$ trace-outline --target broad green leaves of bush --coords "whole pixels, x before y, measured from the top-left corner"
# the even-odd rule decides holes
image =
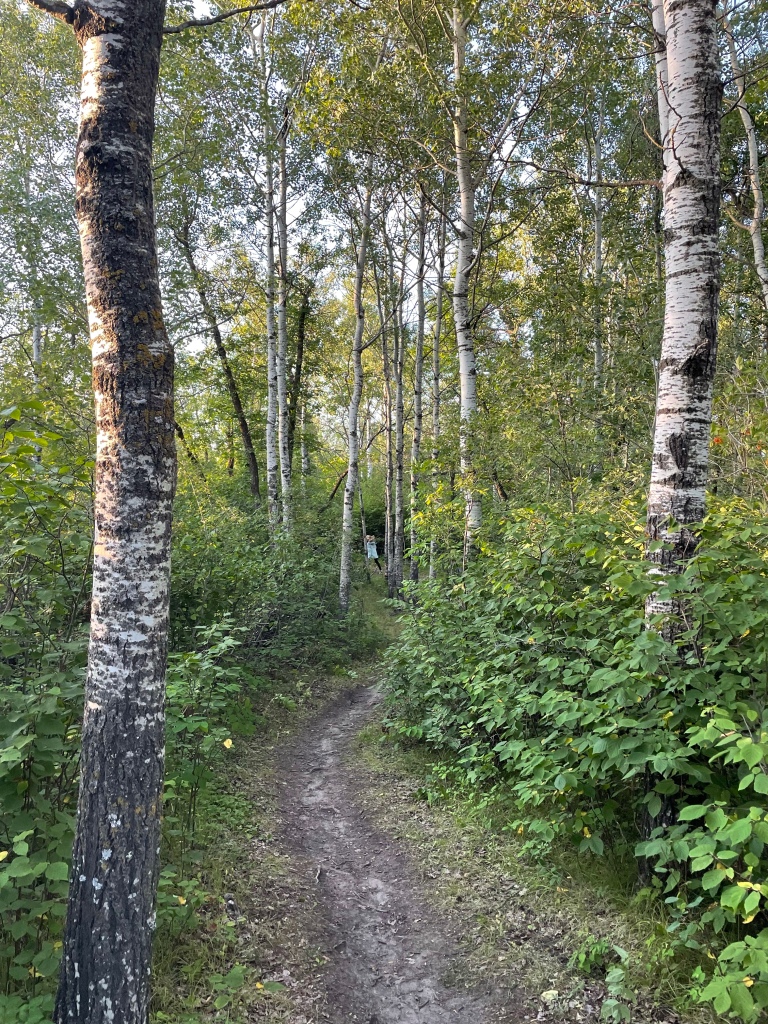
[[[644,599],[654,585],[643,562],[638,510],[625,507],[614,520],[593,511],[572,515],[545,509],[520,510],[503,522],[499,540],[484,548],[464,575],[448,584],[422,585],[389,666],[396,729],[447,754],[442,770],[465,783],[500,791],[512,804],[510,827],[521,833],[527,849],[538,851],[556,837],[570,837],[580,852],[600,855],[610,846],[634,847],[642,876],[650,879],[670,908],[670,927],[680,944],[700,950],[703,964],[693,980],[698,997],[713,1002],[718,1013],[753,1022],[768,1003],[768,924],[764,910],[768,889],[768,714],[765,709],[768,683],[768,527],[744,505],[733,504],[713,512],[704,526],[701,545],[686,572],[667,587],[686,596],[686,623],[675,647],[644,626]]]

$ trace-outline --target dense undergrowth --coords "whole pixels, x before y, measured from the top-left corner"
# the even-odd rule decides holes
[[[33,400],[0,412],[4,427],[0,447],[0,1024],[32,1024],[49,1019],[60,957],[78,782],[79,736],[87,647],[92,539],[91,489],[92,461],[82,437],[46,426],[48,409]],[[354,614],[342,622],[335,613],[334,557],[321,537],[296,532],[293,539],[270,543],[263,517],[226,481],[217,488],[211,483],[183,478],[178,496],[172,586],[173,622],[168,678],[166,786],[162,875],[158,903],[159,934],[173,938],[186,928],[194,928],[209,896],[202,876],[207,828],[201,828],[200,806],[211,807],[210,791],[222,785],[233,742],[264,728],[274,710],[295,707],[295,695],[283,682],[286,673],[310,661],[315,667],[346,660],[368,648],[377,638]],[[237,971],[206,979],[210,1008],[226,1013],[243,978]],[[206,516],[195,488],[206,487]]]
[[[555,843],[570,842],[582,856],[636,857],[638,885],[656,894],[665,907],[666,935],[682,962],[696,964],[689,982],[692,997],[710,1003],[719,1016],[754,1022],[768,1005],[768,815],[764,804],[768,788],[768,593],[766,586],[768,527],[752,505],[735,500],[712,505],[696,557],[668,589],[685,593],[688,621],[674,647],[644,625],[643,600],[654,586],[643,560],[639,508],[630,502],[609,516],[590,508],[572,515],[556,507],[510,512],[464,574],[447,582],[420,585],[417,602],[408,603],[403,632],[391,655],[392,724],[398,733],[440,752],[434,771],[441,779],[507,803],[507,826],[521,835],[528,853],[541,857]],[[630,1007],[617,998],[603,1008],[607,1019],[630,1019]]]

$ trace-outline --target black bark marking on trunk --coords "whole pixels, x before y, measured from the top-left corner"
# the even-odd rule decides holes
[[[684,431],[680,433],[670,435],[667,443],[671,454],[677,466],[683,470],[687,468],[688,464],[689,451],[688,438]]]

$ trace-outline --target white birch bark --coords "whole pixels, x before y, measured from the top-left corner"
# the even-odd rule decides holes
[[[371,480],[373,473],[372,430],[372,415],[369,401],[366,417],[366,437],[365,441],[366,461],[366,478]]]
[[[660,130],[660,142],[663,150],[669,131],[669,103],[667,53],[667,35],[664,8],[664,0],[653,0],[652,7],[652,21],[654,36],[654,51],[657,89],[657,102]]]
[[[60,978],[54,1017],[57,1024],[145,1024],[148,1018],[151,945],[155,922],[164,762],[165,677],[169,607],[171,517],[176,473],[173,381],[175,360],[163,318],[158,274],[152,175],[154,112],[165,4],[159,0],[92,0],[87,4],[42,6],[72,25],[83,56],[75,175],[75,206],[81,245],[91,346],[96,428],[93,578],[90,636],[83,723],[78,812]]]
[[[292,509],[291,495],[292,481],[290,443],[290,416],[287,377],[288,351],[287,311],[288,281],[287,182],[287,141],[289,110],[285,106],[281,127],[278,133],[279,188],[276,215],[277,224],[278,256],[277,350],[276,356],[278,435],[281,493],[282,526],[289,531],[291,527]]]
[[[42,329],[40,311],[40,302],[37,294],[38,274],[36,259],[33,255],[30,261],[29,273],[31,306],[32,310],[32,367],[35,380],[39,383],[40,373],[42,368],[43,354]],[[31,203],[31,187],[29,170],[24,177],[25,187],[24,193],[25,201],[25,212],[27,217],[32,216]]]
[[[404,382],[405,332],[403,319],[404,281],[408,249],[404,247],[399,277],[395,277],[394,251],[391,241],[387,238],[388,258],[388,291],[390,296],[393,346],[392,361],[395,388],[394,407],[394,512],[393,535],[393,559],[390,583],[394,595],[400,595],[404,576],[404,456],[405,448],[404,425]]]
[[[453,294],[453,308],[458,351],[460,390],[460,463],[465,504],[465,561],[471,549],[474,536],[482,525],[482,506],[476,486],[474,462],[472,452],[472,426],[477,413],[477,371],[470,302],[470,276],[474,261],[474,245],[476,210],[476,185],[472,173],[468,139],[468,111],[464,80],[464,73],[467,44],[467,22],[460,7],[456,5],[453,9],[453,40],[454,82],[456,93],[453,119],[455,160],[460,202],[460,218],[457,234],[457,255]]]
[[[39,376],[43,360],[42,327],[39,321],[39,310],[35,308],[34,313],[35,319],[32,329],[32,355],[35,375]]]
[[[441,383],[441,370],[440,349],[443,314],[446,232],[446,216],[441,214],[438,236],[438,265],[436,311],[432,348],[432,491],[435,495],[439,488],[439,460],[440,452],[439,445],[441,424],[440,417]],[[430,579],[436,579],[437,542],[434,527],[430,541],[430,558],[429,575]]]
[[[366,189],[362,213],[360,237],[358,245],[354,292],[356,324],[352,350],[353,384],[348,413],[348,469],[345,483],[342,526],[339,595],[340,611],[345,615],[349,610],[352,582],[352,561],[354,526],[353,521],[354,499],[358,484],[359,464],[359,409],[363,387],[362,357],[365,316],[363,289],[371,215],[371,186],[372,154],[366,162]]]
[[[595,390],[598,395],[602,387],[604,362],[602,309],[603,257],[603,197],[600,185],[602,178],[602,140],[605,99],[601,94],[597,127],[594,133],[594,171],[596,184],[594,190],[594,257],[593,270],[594,298],[593,321],[594,359],[594,384]]]
[[[704,517],[713,379],[716,364],[719,279],[718,229],[720,193],[719,162],[721,83],[719,72],[714,0],[689,0],[685,4],[664,0],[666,47],[667,93],[660,89],[660,117],[668,110],[667,132],[664,138],[664,191],[666,304],[660,364],[647,525],[648,556],[658,574],[667,575],[681,571],[696,547],[695,525]],[[656,593],[649,598],[646,609],[648,616],[677,614],[681,609],[676,602],[662,601]],[[674,624],[665,628],[667,635],[674,635]]]
[[[417,583],[419,577],[419,565],[416,553],[418,538],[416,523],[418,504],[419,475],[417,468],[421,458],[421,448],[423,417],[422,400],[425,324],[426,314],[425,309],[424,282],[426,270],[426,197],[422,191],[420,202],[418,230],[418,264],[416,288],[417,292],[417,331],[414,364],[414,418],[411,453],[410,482],[410,580]]]
[[[723,27],[727,42],[731,68],[737,92],[737,106],[746,135],[748,150],[750,187],[753,199],[753,208],[751,220],[748,228],[752,242],[755,267],[760,284],[763,303],[768,312],[768,267],[766,261],[762,227],[765,214],[765,203],[760,178],[758,140],[754,121],[745,102],[746,86],[745,74],[739,63],[733,31],[728,19],[723,18]]]
[[[268,516],[272,528],[276,528],[280,517],[278,495],[278,402],[277,333],[275,313],[274,208],[274,178],[271,157],[267,149],[266,158],[265,216],[266,222],[266,294],[267,348],[267,410],[265,426],[266,468]]]
[[[601,93],[599,104],[597,126],[594,132],[594,172],[596,184],[594,190],[594,250],[593,273],[594,300],[593,307],[593,332],[594,360],[593,381],[595,397],[595,425],[596,457],[592,470],[598,477],[603,475],[603,402],[604,368],[603,319],[602,299],[604,266],[603,255],[603,191],[601,187],[603,158],[602,145],[605,105],[605,96]]]
[[[265,425],[265,450],[268,522],[272,531],[276,530],[280,517],[278,494],[278,443],[277,420],[278,413],[277,394],[277,332],[275,312],[275,201],[272,126],[272,121],[268,90],[268,71],[266,49],[267,14],[265,10],[255,29],[245,28],[250,40],[253,57],[261,75],[264,156],[265,160],[265,185],[264,189],[265,219],[266,286],[265,293],[267,336],[267,409]]]
[[[384,311],[380,309],[379,315],[382,326],[382,355],[384,386],[385,448],[385,558],[387,570],[388,596],[394,597],[394,570],[393,488],[394,472],[393,445],[393,415],[391,362]]]

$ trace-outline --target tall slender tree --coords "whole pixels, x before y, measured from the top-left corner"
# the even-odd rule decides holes
[[[265,165],[264,182],[266,275],[265,299],[266,305],[267,377],[267,407],[265,427],[265,450],[268,521],[272,530],[276,528],[280,517],[278,491],[279,467],[278,444],[278,339],[275,306],[275,201],[273,135],[271,109],[268,85],[270,71],[267,58],[266,36],[269,16],[265,10],[255,27],[246,24],[246,32],[248,36],[254,61],[261,77],[262,96],[263,144]]]
[[[475,261],[476,184],[472,168],[469,144],[469,117],[465,66],[471,17],[466,16],[461,6],[457,3],[452,10],[451,30],[453,53],[455,101],[453,117],[455,165],[459,191],[460,217],[457,229],[456,263],[453,287],[453,311],[458,350],[460,389],[460,456],[465,502],[465,561],[471,549],[473,538],[482,525],[482,508],[477,488],[472,450],[472,426],[478,410],[477,395],[477,368],[470,298],[471,276]]]
[[[759,148],[756,126],[746,102],[747,84],[746,74],[740,64],[733,27],[725,13],[722,21],[729,57],[729,61],[737,96],[737,107],[747,140],[748,162],[748,175],[753,206],[748,228],[752,243],[754,264],[760,285],[763,304],[768,313],[768,266],[766,262],[765,247],[763,236],[763,224],[765,216],[765,201],[761,182]],[[768,338],[768,321],[765,328]]]
[[[423,370],[426,315],[425,299],[426,249],[427,217],[426,196],[421,189],[418,217],[417,279],[416,283],[417,299],[417,326],[414,362],[413,413],[414,417],[411,454],[410,487],[410,580],[418,583],[419,575],[419,561],[416,553],[418,540],[416,525],[416,517],[418,509],[419,476],[418,467],[421,457],[421,450],[423,419]]]
[[[440,450],[439,446],[441,426],[440,412],[441,406],[441,338],[443,322],[444,285],[446,254],[446,215],[441,211],[437,235],[437,262],[436,309],[432,341],[432,385],[431,404],[432,426],[432,490],[436,495],[439,485],[439,466]],[[436,579],[437,543],[434,526],[430,538],[430,551],[429,574],[430,579]]]
[[[196,262],[190,237],[189,226],[187,222],[181,230],[174,234],[189,268],[195,288],[203,311],[203,315],[214,343],[241,436],[248,469],[250,491],[258,506],[261,500],[259,468],[252,434],[239,388],[232,369],[217,316],[208,294],[204,277]]]
[[[358,487],[359,461],[359,410],[364,383],[362,359],[365,324],[364,283],[371,219],[372,188],[371,181],[373,158],[371,153],[366,160],[364,192],[360,220],[354,288],[355,329],[351,357],[353,377],[347,420],[348,442],[348,466],[345,484],[342,523],[339,599],[339,603],[342,614],[346,614],[350,604],[352,581],[353,519],[355,494]]]
[[[279,184],[276,212],[278,251],[278,294],[277,317],[278,337],[276,357],[278,417],[278,441],[281,489],[281,515],[283,527],[288,530],[291,526],[292,512],[292,498],[291,494],[292,480],[290,434],[290,416],[288,370],[288,207],[287,158],[287,140],[290,123],[290,107],[285,103],[277,136]]]
[[[657,60],[659,116],[663,131],[666,303],[660,365],[647,522],[648,556],[661,576],[680,572],[697,547],[694,526],[704,517],[713,385],[717,351],[717,327],[720,262],[718,244],[720,193],[720,108],[722,88],[719,70],[715,0],[689,0],[684,4],[664,0],[663,10],[654,9],[654,26],[657,43]],[[671,616],[664,632],[673,636],[679,603],[652,594],[647,603],[647,614]]]

